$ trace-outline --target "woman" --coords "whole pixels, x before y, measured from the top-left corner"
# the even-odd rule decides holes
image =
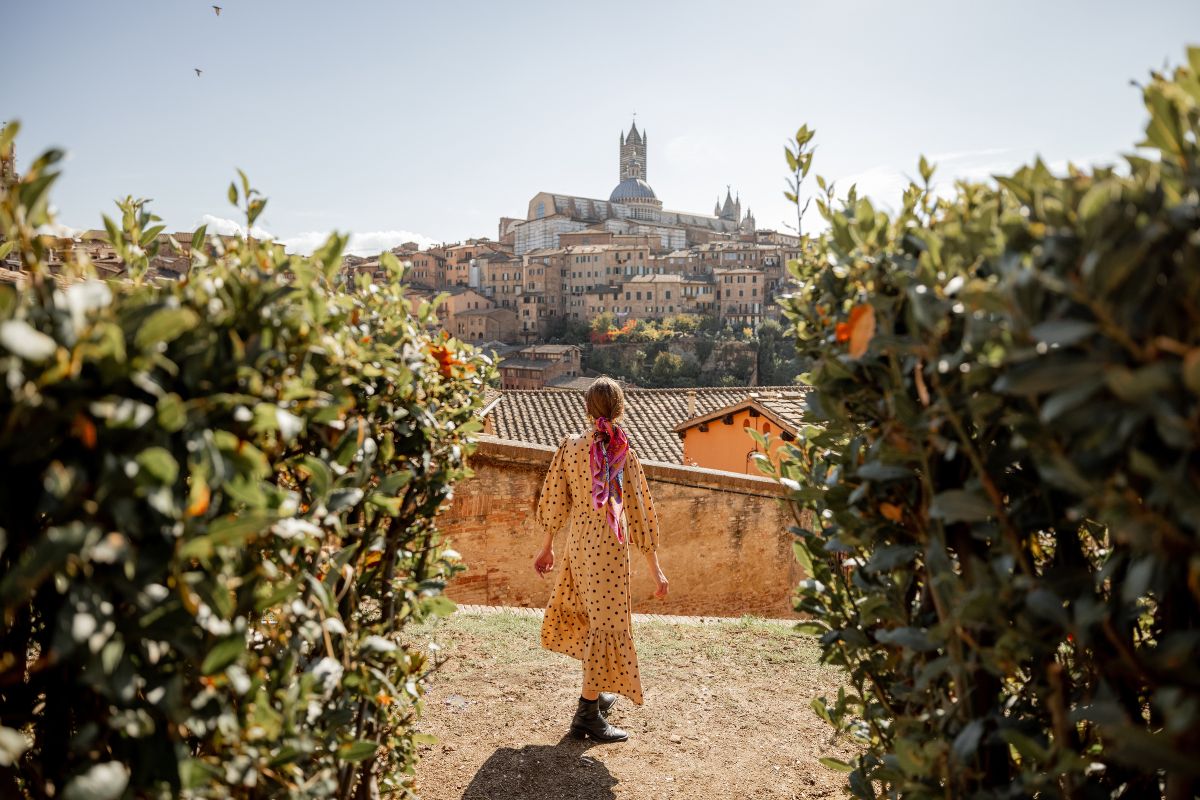
[[[654,597],[666,598],[669,584],[657,560],[659,527],[644,472],[618,423],[624,411],[624,394],[615,380],[598,377],[585,393],[586,409],[593,427],[589,434],[568,437],[557,450],[543,484],[535,516],[546,535],[534,567],[543,578],[554,566],[553,536],[569,523],[564,567],[555,584],[541,630],[542,647],[580,659],[583,671],[583,687],[570,732],[578,738],[590,737],[603,743],[627,740],[629,733],[608,723],[605,717],[620,693],[641,706],[643,699],[635,649],[631,636],[629,544],[643,553],[658,587]]]

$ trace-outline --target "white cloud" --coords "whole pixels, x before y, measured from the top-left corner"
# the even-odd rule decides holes
[[[423,249],[439,244],[437,240],[421,234],[402,230],[389,230],[357,233],[351,233],[346,252],[360,256],[371,256],[398,246],[406,242],[417,242]],[[329,235],[329,232],[311,231],[288,237],[283,237],[277,240],[284,245],[287,251],[308,255],[325,242]]]
[[[246,230],[241,224],[233,220],[219,217],[209,214],[204,214],[194,228],[204,225],[207,229],[207,233],[229,236],[246,236]],[[261,227],[253,226],[250,230],[251,235],[258,239],[273,239],[272,234]]]
[[[83,232],[82,229],[77,229],[58,222],[52,222],[42,225],[37,229],[37,233],[43,235],[48,235],[63,238],[71,238]]]
[[[424,249],[441,243],[437,240],[421,234],[402,230],[389,230],[351,233],[346,252],[361,256],[373,256],[407,242],[416,242]],[[283,244],[288,252],[309,255],[328,239],[329,232],[317,231],[304,232],[291,236],[279,237],[256,225],[250,232],[255,238],[272,240]],[[206,225],[209,233],[245,236],[245,227],[234,220],[205,214],[197,225]]]

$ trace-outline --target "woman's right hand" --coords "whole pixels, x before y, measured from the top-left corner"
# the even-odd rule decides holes
[[[541,577],[544,577],[554,568],[555,558],[552,547],[545,547],[539,554],[535,560],[535,569]]]

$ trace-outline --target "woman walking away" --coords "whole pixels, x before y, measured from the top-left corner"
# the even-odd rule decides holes
[[[634,545],[645,557],[657,584],[656,598],[666,598],[669,584],[658,563],[659,525],[643,469],[618,423],[624,411],[624,394],[615,380],[597,377],[585,394],[586,409],[593,427],[589,434],[570,436],[558,448],[544,481],[535,516],[545,533],[544,545],[534,564],[543,577],[554,567],[553,537],[562,527],[568,528],[564,566],[555,584],[541,630],[541,646],[581,660],[583,673],[582,692],[570,729],[573,736],[605,742],[624,741],[629,733],[608,723],[606,717],[620,693],[641,706],[643,697],[631,627],[629,549]]]

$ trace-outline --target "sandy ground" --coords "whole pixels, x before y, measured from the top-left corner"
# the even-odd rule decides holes
[[[823,755],[846,759],[853,753],[847,742],[831,740],[831,730],[808,707],[816,695],[835,696],[839,672],[817,663],[818,648],[811,638],[796,634],[785,624],[748,620],[701,625],[635,621],[634,630],[647,702],[639,708],[622,697],[609,719],[632,734],[628,742],[604,745],[572,739],[566,734],[579,692],[579,662],[541,649],[538,644],[539,618],[510,614],[460,612],[432,628],[412,629],[410,636],[418,644],[436,640],[447,660],[431,681],[420,729],[437,737],[439,743],[425,748],[417,773],[419,793],[426,800],[554,800],[658,800],[662,798],[841,798],[844,778],[816,762]]]

